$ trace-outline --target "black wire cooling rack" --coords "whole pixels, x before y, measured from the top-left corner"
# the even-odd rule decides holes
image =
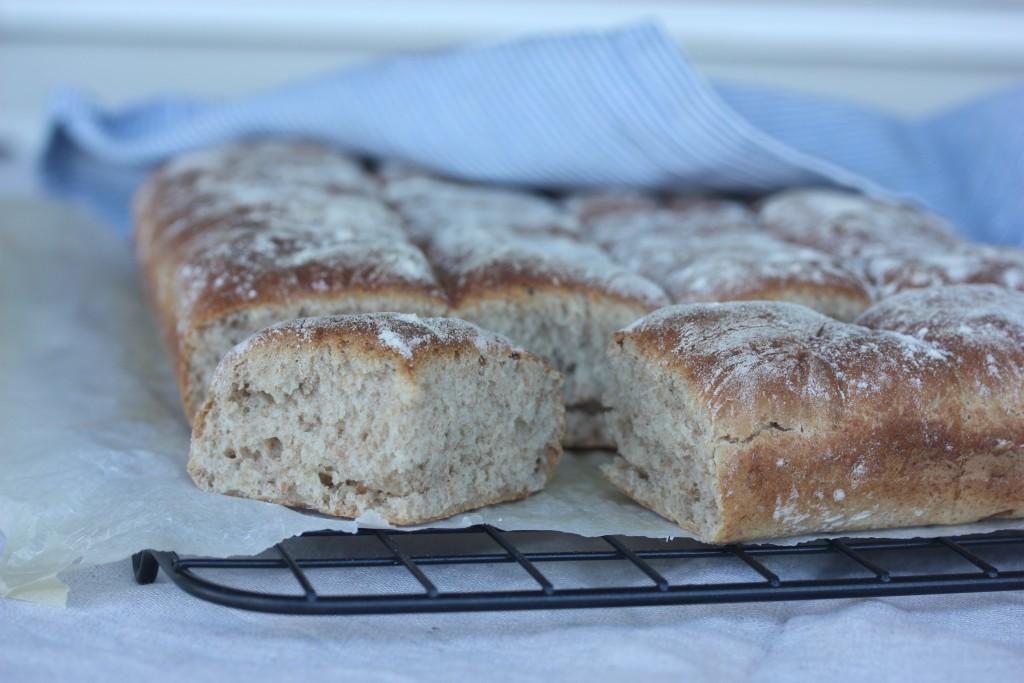
[[[488,525],[456,530],[316,532],[285,541],[256,557],[183,557],[173,552],[144,551],[133,556],[134,577],[141,585],[154,582],[161,568],[177,586],[195,597],[240,609],[291,614],[366,614],[640,606],[798,600],[1018,590],[1024,589],[1024,531],[946,538],[894,540],[853,539],[820,541],[793,546],[742,544],[711,546],[684,539],[665,541],[614,536],[592,538],[549,532],[504,532]]]

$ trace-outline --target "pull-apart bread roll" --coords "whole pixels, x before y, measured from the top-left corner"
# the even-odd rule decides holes
[[[650,194],[635,190],[619,189],[605,189],[572,193],[562,199],[562,207],[578,221],[582,234],[588,234],[601,218],[614,214],[627,214],[634,211],[647,212],[658,209],[661,205],[660,200]]]
[[[961,241],[954,233],[952,227],[933,214],[917,207],[876,200],[852,193],[828,189],[800,189],[781,192],[762,202],[759,216],[767,231],[783,239],[820,249],[842,259],[847,267],[860,275],[873,288],[876,299],[882,299],[905,290],[956,284],[992,284],[1024,291],[1024,250],[1007,247],[993,247]]]
[[[757,226],[751,212],[744,205],[728,200],[687,198],[674,200],[671,209],[644,210],[640,208],[600,214],[587,225],[589,234],[607,249],[614,259],[629,269],[643,273],[662,286],[675,303],[745,300],[777,300],[803,304],[838,319],[851,320],[871,304],[871,294],[863,278],[826,253],[774,237]]]
[[[951,226],[937,216],[917,207],[874,199],[843,190],[820,188],[802,188],[783,191],[769,197],[761,203],[758,218],[765,229],[781,239],[817,249],[841,258],[859,257],[867,252],[879,253],[888,248],[905,250],[911,247],[928,251],[956,246],[961,243]]]
[[[560,203],[540,195],[512,189],[469,184],[436,176],[414,166],[400,162],[388,161],[378,165],[376,174],[381,195],[399,211],[406,220],[410,234],[419,243],[427,243],[439,227],[451,225],[488,226],[521,234],[553,234],[579,237],[581,228],[577,216],[563,207]]]
[[[559,374],[541,359],[510,344],[507,340],[463,321],[398,314],[371,314],[290,321],[259,332],[227,354],[215,372],[206,402],[195,420],[188,471],[203,489],[306,508],[337,516],[355,517],[372,510],[393,524],[420,523],[490,504],[523,498],[543,487],[558,461],[564,419]]]
[[[830,256],[816,250],[784,242],[762,233],[750,232],[691,239],[687,245],[692,257],[682,262],[662,282],[674,303],[757,300],[780,301],[801,304],[839,320],[851,321],[871,304],[871,293],[863,279]]]
[[[926,250],[911,248],[902,250],[890,249],[862,258],[864,271],[867,278],[875,287],[879,298],[884,298],[908,289],[923,288],[954,284],[993,284],[1024,292],[1024,250],[1007,246],[992,246],[970,243],[964,243],[954,247]]]
[[[754,213],[745,205],[737,201],[708,197],[675,198],[667,204],[643,203],[638,199],[616,200],[619,195],[609,194],[602,203],[597,196],[576,199],[568,203],[574,207],[583,223],[582,229],[588,238],[613,252],[624,247],[637,238],[661,237],[674,238],[711,237],[734,233],[751,233],[759,230]]]
[[[566,446],[606,447],[613,445],[604,424],[605,407],[601,402],[605,384],[607,342],[614,331],[669,302],[662,290],[649,280],[614,263],[603,250],[576,237],[577,225],[556,203],[539,196],[468,186],[389,167],[384,175],[384,191],[411,225],[418,241],[422,242],[449,299],[448,315],[468,320],[504,335],[551,362],[564,376],[567,413]]]
[[[157,171],[140,191],[136,201],[136,235],[140,264],[175,364],[186,414],[190,419],[202,403],[211,374],[225,353],[252,333],[278,321],[325,314],[395,311],[441,316],[446,308],[445,298],[423,253],[409,241],[399,216],[383,202],[366,193],[374,190],[367,174],[350,158],[317,145],[285,142],[239,143],[184,155]]]
[[[609,350],[613,376],[607,401],[612,408],[611,426],[622,456],[604,472],[615,485],[642,504],[713,543],[831,531],[971,522],[990,516],[1024,516],[1024,294],[989,285],[960,285],[905,292],[872,306],[853,324],[842,323],[795,304],[760,302],[689,305],[664,308],[616,334]]]

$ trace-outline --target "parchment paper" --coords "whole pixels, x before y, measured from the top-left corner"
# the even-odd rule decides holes
[[[184,554],[252,554],[283,539],[309,530],[385,526],[373,515],[353,522],[298,512],[285,507],[199,491],[185,473],[189,439],[167,360],[141,293],[130,245],[74,208],[32,200],[0,201],[0,445],[0,595],[63,605],[67,591],[57,574],[74,568],[120,560],[141,549],[174,550]],[[691,536],[686,531],[631,502],[602,480],[595,466],[611,456],[598,453],[567,454],[548,489],[522,502],[499,505],[430,525],[441,528],[487,523],[509,530],[557,530],[592,536],[610,533],[654,537]],[[843,535],[893,537],[985,532],[1021,526],[1017,520],[952,527],[935,527]],[[779,540],[794,544],[810,537]]]

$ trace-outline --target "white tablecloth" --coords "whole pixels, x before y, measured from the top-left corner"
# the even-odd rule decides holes
[[[0,682],[65,680],[210,681],[367,680],[506,680],[547,678],[553,680],[813,680],[837,683],[841,681],[1020,680],[1024,669],[1024,592],[794,603],[459,614],[340,617],[295,617],[250,613],[211,605],[188,596],[162,576],[154,586],[136,586],[127,560],[64,574],[71,589],[67,608],[0,599]]]
[[[828,682],[1020,680],[1024,667],[1024,592],[762,604],[463,614],[334,617],[298,617],[252,613],[210,605],[186,595],[165,578],[150,586],[136,586],[127,560],[67,575],[71,590],[67,608],[0,599],[0,681],[67,680],[203,681],[376,680],[660,680],[769,681],[813,680]]]

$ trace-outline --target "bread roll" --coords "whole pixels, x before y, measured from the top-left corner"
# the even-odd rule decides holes
[[[957,246],[927,250],[918,248],[884,248],[875,253],[870,250],[860,256],[861,266],[866,278],[874,287],[878,298],[884,298],[906,290],[954,284],[993,284],[1024,292],[1024,250],[1007,246],[991,246],[965,243]]]
[[[343,517],[356,517],[372,510],[394,525],[421,523],[485,505],[522,498],[544,487],[559,457],[563,417],[559,374],[541,359],[474,325],[453,319],[424,319],[412,315],[374,314],[290,321],[261,331],[231,351],[217,367],[206,402],[195,420],[188,471],[203,489],[301,507]]]
[[[944,221],[922,209],[906,205],[874,200],[848,192],[822,189],[800,189],[782,192],[765,200],[760,208],[760,218],[766,229],[783,239],[821,249],[843,259],[847,268],[859,273],[872,288],[876,299],[883,299],[905,290],[955,284],[993,284],[1024,291],[1024,251],[1010,247],[993,247],[961,241]]]
[[[587,224],[588,235],[605,247],[615,260],[634,272],[642,272],[664,288],[674,303],[744,300],[779,300],[802,304],[841,320],[851,320],[871,303],[871,293],[863,279],[836,259],[820,251],[784,241],[767,234],[755,224],[753,215],[747,207],[735,201],[701,198],[676,198],[671,209],[643,210],[637,207],[599,214]]]
[[[661,205],[657,198],[649,194],[633,190],[619,189],[608,189],[597,191],[576,192],[562,198],[562,205],[579,223],[583,232],[589,238],[593,236],[588,234],[607,217],[616,214],[628,214],[635,211],[646,213],[659,209]]]
[[[658,311],[615,335],[610,350],[612,377],[607,402],[612,409],[611,427],[622,455],[604,471],[611,482],[640,503],[699,535],[704,541],[720,543],[817,532],[971,522],[991,516],[1024,516],[1024,294],[993,286],[963,285],[905,292],[873,306],[853,324],[845,324],[793,304],[757,302],[675,306]]]
[[[780,192],[765,199],[760,205],[758,219],[765,229],[781,239],[817,249],[837,257],[846,258],[859,256],[865,248],[875,250],[887,244],[902,248],[914,247],[929,250],[961,243],[952,227],[940,218],[919,207],[874,199],[843,190],[822,188],[800,188]]]
[[[583,230],[589,239],[612,251],[635,239],[657,237],[679,239],[698,237],[712,237],[734,232],[750,233],[760,231],[755,215],[746,205],[733,200],[705,197],[674,198],[669,204],[646,205],[637,199],[614,204],[616,195],[612,194],[603,204],[594,196],[576,209],[585,219]]]
[[[580,223],[576,216],[564,209],[558,202],[537,194],[505,188],[470,184],[442,178],[407,164],[396,162],[385,162],[377,167],[377,176],[382,197],[395,207],[406,220],[410,233],[418,243],[426,243],[439,227],[457,225],[473,227],[485,226],[512,231],[521,235],[546,234],[580,237]]]

